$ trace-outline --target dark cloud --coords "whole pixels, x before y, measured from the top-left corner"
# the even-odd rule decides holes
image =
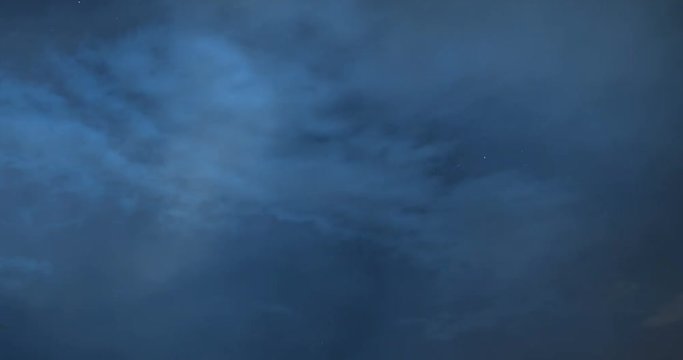
[[[332,1],[315,2],[213,1],[200,4],[166,1],[109,3],[85,1],[37,1],[1,5],[4,56],[0,64],[0,320],[0,353],[3,359],[88,358],[386,359],[679,358],[683,350],[669,341],[680,333],[676,315],[683,274],[678,263],[681,207],[681,121],[680,29],[674,1],[549,3]]]

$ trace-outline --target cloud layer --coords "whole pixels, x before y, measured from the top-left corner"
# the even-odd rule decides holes
[[[3,5],[6,14],[33,43],[25,46],[9,34],[0,40],[12,50],[0,69],[0,321],[9,329],[0,334],[0,353],[11,359],[51,358],[164,359],[171,357],[258,359],[410,359],[647,358],[674,359],[683,349],[660,347],[680,326],[645,327],[654,312],[680,292],[681,273],[674,256],[680,249],[680,153],[681,77],[676,70],[682,54],[675,40],[681,29],[670,15],[677,5],[663,1],[644,6],[623,2],[548,4],[369,2],[209,2],[189,5],[165,1],[147,3],[136,17],[130,14],[131,3],[107,6],[86,2],[31,15],[18,5]],[[92,30],[85,35],[71,32],[73,22]],[[33,18],[45,32],[21,26]]]

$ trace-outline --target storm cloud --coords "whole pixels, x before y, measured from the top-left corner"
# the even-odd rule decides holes
[[[104,2],[84,1],[33,1],[0,5],[0,179],[0,355],[1,359],[456,359],[678,359],[683,350],[674,340],[683,330],[680,315],[682,230],[681,91],[680,6],[674,2],[584,1],[572,2],[322,1],[308,4],[300,1]]]

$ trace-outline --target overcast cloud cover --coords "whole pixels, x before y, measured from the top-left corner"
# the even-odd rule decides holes
[[[171,1],[32,0],[0,3],[0,359],[559,359],[683,359],[683,188],[683,101],[681,4],[676,1],[383,1]]]

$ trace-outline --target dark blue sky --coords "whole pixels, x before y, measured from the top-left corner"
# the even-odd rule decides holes
[[[0,2],[0,360],[19,359],[292,359],[372,360],[683,359],[683,349],[683,131],[683,32],[680,1],[519,1],[373,0],[271,1],[97,1],[29,0]]]

